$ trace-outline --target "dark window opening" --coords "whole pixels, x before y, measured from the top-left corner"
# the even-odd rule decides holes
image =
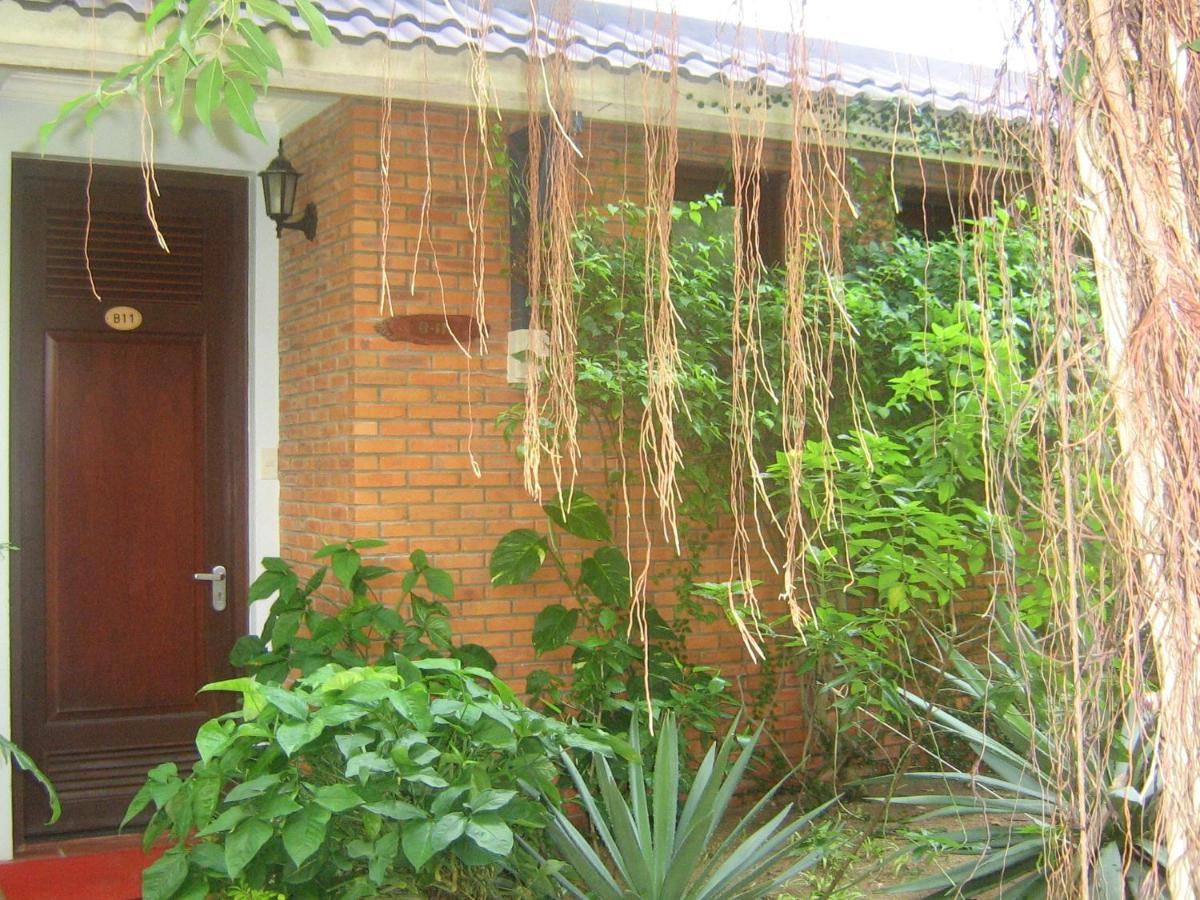
[[[933,186],[914,185],[904,188],[900,194],[900,210],[896,217],[897,223],[928,240],[932,240],[952,235],[957,227],[966,219],[974,216],[969,201],[963,195]]]
[[[785,230],[784,222],[787,179],[785,173],[764,171],[759,174],[759,197],[756,221],[758,248],[764,264],[769,267],[780,265],[784,260]],[[735,202],[732,172],[728,168],[681,163],[676,167],[675,202],[682,203],[704,200],[707,196],[720,193],[726,206]]]

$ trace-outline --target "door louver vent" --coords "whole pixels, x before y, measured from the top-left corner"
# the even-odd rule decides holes
[[[146,220],[97,210],[93,213],[88,245],[92,275],[101,298],[106,304],[123,303],[172,302],[201,303],[203,288],[203,227],[198,219],[181,218],[158,222],[172,252],[166,253],[159,246]],[[77,209],[50,209],[45,212],[45,284],[47,301],[93,300],[83,256],[86,222]]]

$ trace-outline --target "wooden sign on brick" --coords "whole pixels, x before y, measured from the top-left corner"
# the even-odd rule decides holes
[[[466,345],[476,340],[479,335],[478,321],[472,316],[432,313],[399,315],[383,319],[374,326],[377,332],[389,341],[428,345],[453,345],[457,342]]]

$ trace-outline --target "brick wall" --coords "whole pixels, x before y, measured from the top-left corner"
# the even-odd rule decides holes
[[[485,220],[487,321],[492,334],[486,357],[469,360],[456,349],[387,342],[379,334],[381,188],[379,166],[379,106],[372,101],[344,99],[288,137],[288,152],[304,177],[299,202],[317,202],[322,224],[315,244],[292,231],[284,234],[281,249],[281,417],[280,470],[283,555],[302,562],[322,543],[348,538],[379,537],[389,542],[387,563],[404,570],[408,551],[421,547],[458,585],[451,618],[457,638],[486,645],[500,663],[499,674],[520,689],[529,670],[546,664],[533,658],[529,636],[536,613],[563,593],[548,567],[528,586],[492,587],[488,575],[489,553],[501,535],[516,527],[543,527],[543,516],[523,490],[520,465],[493,420],[523,397],[522,388],[507,385],[505,347],[509,313],[507,204],[494,194]],[[467,178],[479,142],[470,116],[464,111],[397,103],[393,111],[388,271],[396,313],[474,313],[471,248],[466,198]],[[638,197],[641,189],[641,129],[590,122],[580,142],[587,158],[587,204]],[[721,621],[695,627],[691,642],[695,661],[717,666],[749,693],[757,677],[734,630]],[[797,686],[786,679],[777,701],[776,738],[786,747],[798,747],[806,732]],[[680,134],[681,160],[726,165],[728,137]],[[667,616],[675,602],[673,573],[679,566],[665,545],[652,550],[658,582],[653,599]],[[580,486],[602,499],[606,494],[599,442],[585,437]],[[719,538],[709,547],[705,578],[728,578],[728,549]],[[776,143],[767,148],[766,166],[787,171],[787,146]],[[506,122],[512,128],[525,123],[518,114]]]

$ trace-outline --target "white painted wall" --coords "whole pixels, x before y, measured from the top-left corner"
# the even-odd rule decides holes
[[[230,130],[217,137],[194,123],[177,136],[161,121],[155,127],[155,161],[159,165],[247,176],[251,230],[249,278],[249,423],[250,499],[249,561],[252,578],[260,558],[279,551],[279,482],[260,478],[261,453],[278,445],[278,245],[273,225],[264,214],[257,180],[251,177],[273,158],[278,127],[264,122],[267,144]],[[0,81],[0,538],[7,537],[9,520],[9,384],[11,208],[11,161],[14,155],[37,155],[37,129],[55,115],[58,102],[80,93],[79,81],[15,74]],[[48,146],[48,157],[123,163],[138,162],[141,142],[136,113],[102,115],[91,134],[79,126],[59,131]],[[0,730],[11,735],[11,699],[10,608],[8,562],[0,559]],[[11,768],[0,765],[0,859],[12,859],[13,849]],[[260,606],[250,612],[249,628],[259,627],[266,611]]]

